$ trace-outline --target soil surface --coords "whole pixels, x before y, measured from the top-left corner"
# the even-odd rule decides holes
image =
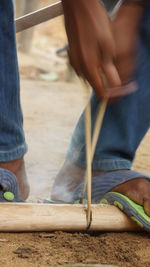
[[[52,267],[69,264],[83,263],[86,264],[107,264],[122,267],[150,267],[150,236],[146,234],[117,233],[97,234],[73,233],[75,234],[58,232],[56,233],[45,233],[23,234],[0,234],[0,244],[1,266],[9,267],[10,265],[17,267],[24,267],[35,266],[39,267],[44,266],[48,266]]]
[[[28,177],[31,189],[28,201],[37,202],[44,198],[49,197],[52,183],[54,178],[65,158],[65,154],[68,146],[73,129],[78,118],[85,105],[89,94],[85,91],[68,66],[66,57],[57,57],[56,50],[63,47],[66,43],[66,38],[61,17],[57,19],[37,27],[35,32],[32,51],[27,55],[19,52],[19,58],[21,78],[21,94],[24,118],[26,137],[29,148],[27,156],[25,157]],[[5,234],[0,234],[0,266],[28,267],[32,266],[37,267],[41,267],[48,266],[52,267],[69,264],[83,263],[86,264],[106,264],[123,267],[150,267],[150,235],[145,233],[138,234],[134,233],[95,233],[91,234],[83,233],[67,233],[57,232],[55,233]],[[149,162],[150,156],[150,132],[148,132],[137,152],[133,168],[150,174],[150,166]],[[41,1],[44,5],[52,1]]]

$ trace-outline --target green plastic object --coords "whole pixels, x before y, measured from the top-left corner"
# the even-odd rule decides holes
[[[135,203],[135,202],[130,199],[124,195],[116,192],[109,192],[108,194],[116,195],[117,196],[124,200],[124,201],[130,205],[130,207],[132,207],[136,212],[138,214],[148,223],[150,224],[150,218],[145,212],[143,206],[140,205]],[[119,205],[118,207],[120,208]]]
[[[6,192],[2,195],[4,196],[5,200],[9,201],[13,201],[14,199],[14,194],[11,192]]]

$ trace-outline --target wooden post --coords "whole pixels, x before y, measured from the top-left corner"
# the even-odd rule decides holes
[[[41,23],[45,22],[49,20],[57,17],[63,14],[63,10],[61,1],[59,1],[54,4],[53,4],[41,9],[34,12],[32,12],[16,19],[15,21],[16,23],[16,31],[17,33],[28,29]]]
[[[86,213],[85,206],[80,205],[58,204],[44,204],[22,203],[4,203],[0,205],[0,232],[28,232],[39,231],[54,231],[58,230],[63,231],[83,231],[87,229]],[[91,228],[90,226],[90,231],[135,231],[139,230],[136,224],[129,219],[124,213],[114,206],[106,205],[92,205],[92,215],[93,213]]]

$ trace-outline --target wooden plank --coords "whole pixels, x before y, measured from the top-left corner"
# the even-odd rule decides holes
[[[56,3],[48,6],[39,10],[28,14],[16,19],[15,21],[16,25],[16,31],[17,33],[32,27],[39,24],[47,21],[63,14],[63,10],[61,1],[60,1]]]
[[[79,231],[86,230],[87,225],[86,218],[86,213],[85,206],[80,205],[58,204],[44,204],[22,203],[2,203],[0,206],[0,232],[17,232],[40,231],[55,231],[59,230],[66,231]],[[133,222],[117,208],[113,206],[107,205],[92,205],[92,214],[93,214],[91,227],[90,230],[93,231],[135,231],[139,229],[134,222]]]

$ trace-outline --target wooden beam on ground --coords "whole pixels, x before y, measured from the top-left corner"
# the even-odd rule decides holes
[[[39,24],[47,21],[54,18],[59,16],[63,14],[63,10],[61,1],[59,1],[54,4],[48,6],[39,10],[28,14],[16,19],[15,21],[16,25],[16,31],[17,33],[32,27]]]
[[[0,232],[22,232],[45,231],[82,231],[86,230],[87,224],[86,217],[86,213],[85,206],[80,205],[60,204],[44,204],[22,203],[2,203],[0,206]],[[92,222],[90,230],[93,231],[136,231],[139,229],[134,222],[133,222],[122,212],[117,208],[113,206],[107,205],[92,205]]]

